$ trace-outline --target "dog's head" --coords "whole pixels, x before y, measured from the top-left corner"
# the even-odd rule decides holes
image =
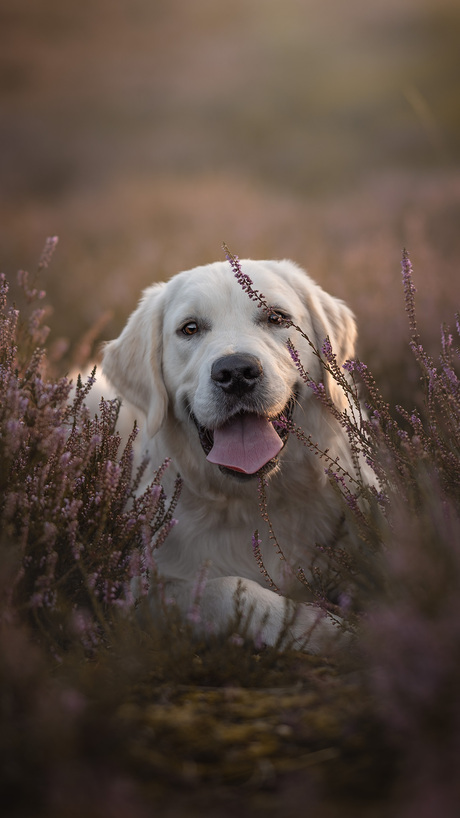
[[[291,261],[245,261],[240,264],[272,308],[268,311],[262,309],[243,291],[227,262],[218,262],[181,273],[165,284],[157,284],[147,289],[119,338],[106,344],[102,368],[119,393],[146,415],[148,434],[153,437],[166,423],[173,424],[178,438],[185,434],[186,446],[203,450],[196,454],[219,466],[221,471],[240,478],[275,468],[287,435],[282,424],[275,423],[280,416],[290,417],[297,402],[304,404],[315,397],[301,379],[287,347],[289,336],[298,351],[304,368],[314,380],[322,380],[333,401],[342,409],[345,399],[341,389],[322,369],[309,344],[285,322],[290,319],[302,328],[316,348],[321,349],[325,337],[329,337],[339,365],[353,355],[356,332],[353,316],[344,303],[326,293]]]

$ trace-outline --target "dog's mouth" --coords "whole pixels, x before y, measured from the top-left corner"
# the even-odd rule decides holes
[[[286,443],[289,433],[284,422],[292,419],[296,396],[293,394],[283,410],[275,417],[270,419],[252,412],[243,411],[233,416],[223,425],[213,430],[202,426],[192,414],[198,433],[201,445],[208,461],[219,466],[221,471],[239,479],[249,479],[260,473],[270,473],[278,464],[278,455]]]

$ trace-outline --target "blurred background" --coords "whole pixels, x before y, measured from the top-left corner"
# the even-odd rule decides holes
[[[410,399],[418,377],[407,373],[407,328],[400,278],[401,250],[407,245],[415,269],[420,327],[429,349],[438,350],[440,321],[453,322],[460,300],[460,0],[166,0],[0,0],[0,268],[11,280],[20,266],[33,272],[46,236],[59,234],[58,250],[43,282],[53,307],[51,344],[64,372],[102,339],[116,336],[144,286],[192,266],[223,258],[222,241],[241,257],[289,257],[304,266],[321,285],[347,301],[358,316],[361,354],[389,394]]]

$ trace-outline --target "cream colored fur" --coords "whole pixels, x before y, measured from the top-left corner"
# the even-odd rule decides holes
[[[343,409],[345,397],[335,382],[326,376],[307,342],[291,328],[270,324],[265,313],[242,289],[227,262],[217,262],[178,274],[166,283],[155,284],[144,291],[141,301],[118,339],[105,345],[102,370],[119,396],[131,404],[145,417],[144,440],[155,468],[167,457],[171,457],[170,480],[179,472],[184,484],[176,515],[179,521],[154,557],[169,596],[173,596],[184,615],[191,610],[197,576],[206,562],[209,573],[200,604],[201,628],[224,631],[232,617],[237,586],[246,612],[253,611],[249,621],[249,636],[262,643],[275,644],[287,615],[296,612],[290,632],[295,644],[314,652],[322,649],[338,628],[311,603],[287,603],[287,597],[300,597],[303,588],[291,572],[300,566],[307,572],[320,544],[330,544],[343,513],[338,498],[324,472],[325,465],[291,435],[280,455],[278,468],[271,474],[267,490],[270,516],[287,561],[281,560],[268,537],[267,526],[259,514],[258,477],[241,482],[207,461],[191,413],[201,425],[211,429],[223,424],[229,411],[221,392],[210,377],[211,365],[221,356],[240,352],[256,356],[264,370],[256,396],[258,412],[272,418],[282,411],[294,389],[299,394],[293,420],[321,447],[340,457],[342,465],[352,468],[346,435],[330,413],[302,381],[285,344],[290,336],[307,371],[318,381],[322,380],[336,405]],[[240,264],[272,307],[290,315],[319,349],[328,335],[340,365],[354,354],[356,331],[353,315],[344,303],[323,291],[306,273],[290,261],[245,261]],[[251,540],[254,530],[259,529],[265,567],[284,597],[270,589],[253,554]],[[182,332],[183,325],[194,320],[200,329],[191,337]]]

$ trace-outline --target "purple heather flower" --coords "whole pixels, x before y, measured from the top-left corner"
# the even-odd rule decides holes
[[[258,535],[258,532],[254,532],[252,536],[252,548],[254,552],[254,553],[258,553],[262,543]]]
[[[242,636],[237,633],[233,633],[229,638],[229,643],[238,647],[240,647],[244,644],[244,640]],[[256,649],[259,649],[262,645],[260,638],[256,637],[254,641]]]
[[[413,270],[411,262],[409,256],[408,251],[404,248],[403,253],[401,267],[402,268],[403,284],[405,292],[409,293],[410,296],[414,296],[416,292],[415,286],[413,282]]]
[[[415,297],[416,289],[413,280],[413,270],[407,250],[404,248],[402,259],[402,274],[405,299],[406,312],[409,319],[409,324],[413,340],[418,337],[415,309]]]
[[[47,238],[40,258],[38,268],[39,270],[46,269],[49,265],[59,240],[58,236],[53,236]]]

